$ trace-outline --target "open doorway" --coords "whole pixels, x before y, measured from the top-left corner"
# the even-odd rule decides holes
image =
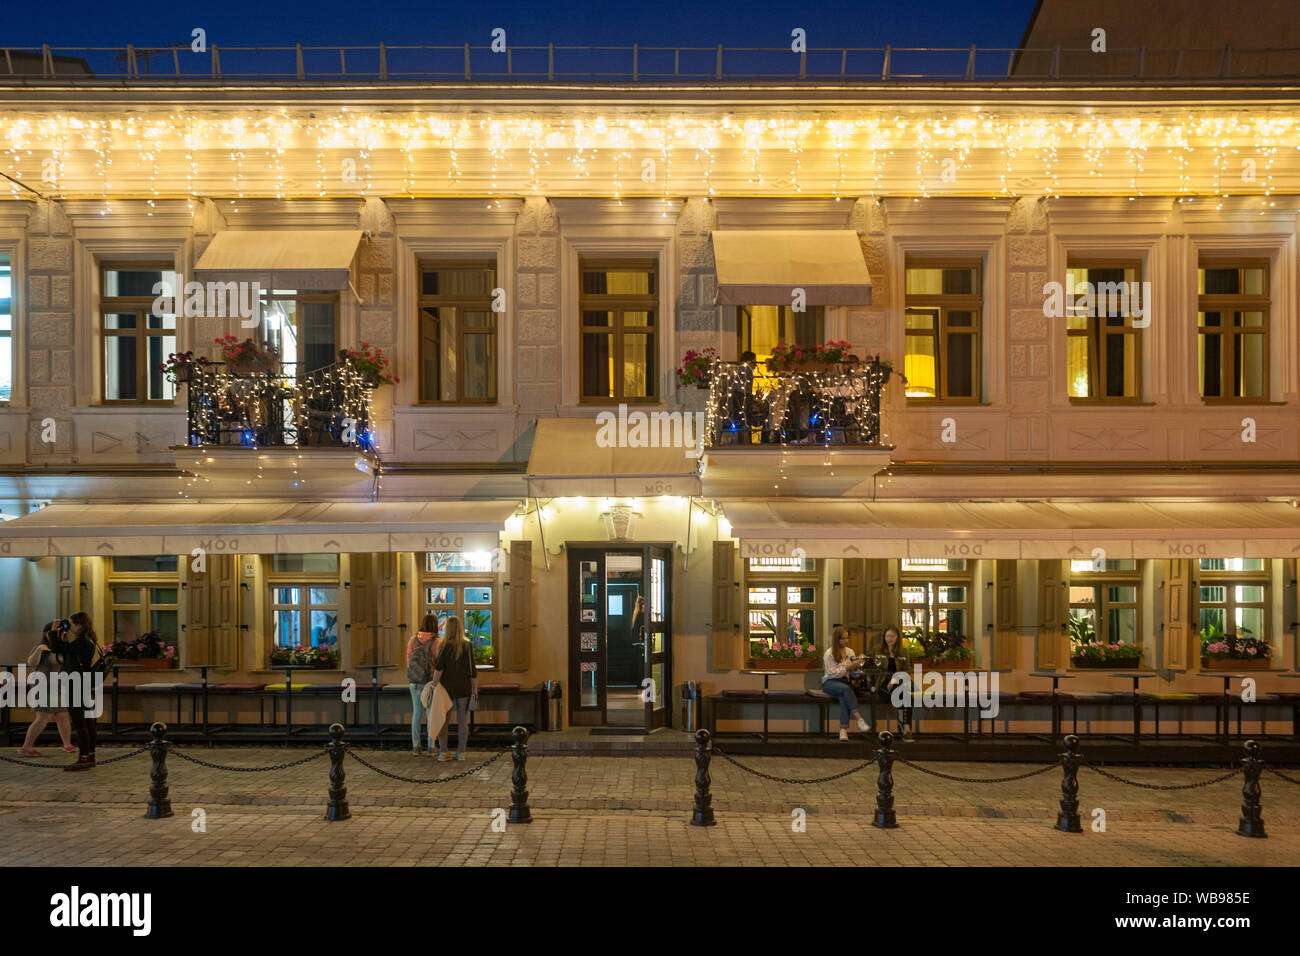
[[[577,689],[570,697],[570,721],[575,725],[648,730],[670,724],[670,598],[671,550],[663,546],[611,548],[570,548],[570,686]]]

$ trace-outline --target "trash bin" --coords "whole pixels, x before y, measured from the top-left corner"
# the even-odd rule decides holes
[[[543,685],[547,701],[546,727],[550,730],[562,730],[564,725],[564,718],[562,682],[558,680],[547,680]]]
[[[683,715],[682,724],[683,730],[692,734],[698,730],[699,710],[699,704],[701,697],[701,690],[699,681],[685,681],[682,685]]]

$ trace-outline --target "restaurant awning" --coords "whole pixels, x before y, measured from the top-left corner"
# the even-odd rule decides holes
[[[857,233],[851,230],[714,230],[712,236],[717,278],[717,304],[744,305],[792,305],[795,288],[804,289],[806,305],[869,305],[871,301],[871,281]]]
[[[1300,557],[1300,511],[1283,502],[1114,502],[1072,503],[1022,502],[908,502],[778,501],[770,502],[724,502],[722,506],[744,557],[790,556],[798,550],[806,557],[1095,559],[1094,549],[1103,549],[1105,559],[1157,559],[1209,557]]]
[[[676,417],[654,418],[669,414],[633,411],[623,420],[621,438],[618,420],[543,419],[539,420],[526,475],[529,495],[539,497],[621,496],[690,496],[700,494],[699,458],[687,455],[688,448],[663,444],[665,435],[669,441],[685,427],[685,412]],[[690,424],[695,442],[699,440],[693,419]],[[638,420],[634,415],[646,415],[638,433]],[[653,439],[656,445],[639,445]]]
[[[363,234],[358,230],[324,229],[288,230],[228,230],[217,233],[195,267],[196,278],[201,281],[258,281],[264,289],[337,291],[349,287],[350,268]]]
[[[147,555],[189,555],[198,547],[209,553],[325,553],[425,551],[494,551],[499,545],[499,534],[519,501],[482,501],[286,503],[266,502],[213,503],[93,504],[53,503],[37,512],[0,524],[0,557]]]

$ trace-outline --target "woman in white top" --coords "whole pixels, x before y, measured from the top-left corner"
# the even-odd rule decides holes
[[[863,663],[848,646],[848,630],[842,626],[832,629],[832,645],[824,655],[823,691],[840,702],[840,741],[847,741],[850,714],[856,718],[859,730],[864,733],[869,733],[872,727],[861,715],[858,702],[848,680],[850,674],[862,668]]]

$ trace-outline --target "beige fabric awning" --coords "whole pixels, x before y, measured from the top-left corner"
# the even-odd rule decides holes
[[[1300,557],[1300,511],[1286,503],[1196,502],[1108,502],[1086,503],[1000,502],[965,503],[813,501],[778,501],[770,502],[723,502],[723,510],[745,557],[786,557],[798,550],[806,557],[1094,559],[1093,549],[1102,549],[1106,559],[1156,559],[1214,557]]]
[[[320,229],[296,230],[229,230],[218,233],[200,258],[194,272],[199,281],[258,281],[264,289],[337,291],[349,287],[351,265],[363,234],[360,230]]]
[[[518,508],[519,500],[491,501],[283,503],[267,502],[215,503],[176,502],[126,505],[57,503],[12,521],[0,522],[0,557],[151,555],[189,555],[198,547],[209,553],[314,553],[496,550],[505,520]]]
[[[857,233],[851,230],[715,230],[712,235],[717,277],[717,304],[744,305],[792,305],[796,288],[803,288],[807,305],[869,305],[871,301],[871,281]]]
[[[539,497],[699,495],[699,457],[690,457],[682,446],[665,446],[659,439],[684,436],[685,422],[681,416],[655,419],[655,412],[632,410],[623,424],[622,440],[616,416],[594,420],[546,419],[539,421],[526,473],[529,495]],[[638,442],[656,440],[656,446],[620,447],[619,441]],[[638,433],[632,414],[646,415],[645,427]],[[698,449],[697,420],[689,424]]]

